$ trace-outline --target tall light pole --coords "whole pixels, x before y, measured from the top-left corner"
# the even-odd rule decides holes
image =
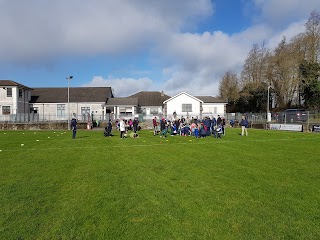
[[[271,115],[269,118],[270,113],[269,112],[269,104],[270,106],[269,100],[270,90],[271,86],[269,84],[267,91],[267,122],[271,121]]]
[[[68,81],[68,113],[67,117],[68,121],[68,130],[70,130],[70,80],[74,79],[73,78],[73,76],[69,76],[66,78]]]

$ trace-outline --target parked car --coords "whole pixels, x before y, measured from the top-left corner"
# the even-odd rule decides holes
[[[307,120],[307,113],[305,110],[301,109],[287,109],[281,114],[283,115],[279,116],[278,121],[282,123],[291,123],[302,122],[306,122]]]

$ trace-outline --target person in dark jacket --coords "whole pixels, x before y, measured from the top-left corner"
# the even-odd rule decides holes
[[[138,129],[138,126],[139,122],[137,118],[135,118],[132,125],[133,125],[133,129],[134,133],[136,133]]]
[[[217,126],[221,125],[221,122],[222,120],[219,114],[218,117],[216,121]]]
[[[225,135],[225,131],[226,121],[224,117],[221,117],[221,122],[222,130],[222,134]]]
[[[76,138],[77,126],[77,120],[74,118],[72,118],[71,123],[71,128],[73,132],[72,137],[74,140]]]
[[[109,137],[113,136],[112,133],[112,122],[110,118],[108,124],[105,128],[104,136],[108,136]]]
[[[160,137],[167,137],[167,121],[163,118],[162,117],[160,124]]]
[[[210,118],[211,117],[206,117],[204,123],[204,124],[206,127],[207,132],[207,136],[210,136],[211,132],[211,126],[212,122]]]
[[[241,128],[242,128],[242,132],[241,134],[243,137],[245,132],[246,136],[248,136],[247,127],[248,129],[248,121],[245,116],[242,116],[242,118],[240,122]]]

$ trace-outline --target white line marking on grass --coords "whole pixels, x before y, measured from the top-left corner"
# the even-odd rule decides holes
[[[85,147],[81,146],[82,147],[77,147],[73,146],[69,148],[64,147],[54,148],[56,147],[50,148],[40,148],[42,149],[34,148],[30,148],[18,149],[6,150],[2,149],[2,151],[10,152],[25,151],[42,151],[55,150],[76,149],[97,149],[118,148],[124,148],[145,147],[152,147],[159,146],[164,147],[169,146],[167,147],[172,147],[172,144],[155,143],[153,144],[141,144],[126,146],[128,145],[101,146],[103,145],[99,146],[94,145]],[[238,140],[226,140],[211,142],[213,141],[207,142],[194,142],[196,141],[190,142],[185,142],[173,143],[176,145],[206,145],[223,144],[239,142],[245,143],[252,142],[259,142],[280,141],[290,141],[313,140],[317,139],[318,141],[318,138],[285,138],[283,139],[255,139],[244,141],[240,139]]]

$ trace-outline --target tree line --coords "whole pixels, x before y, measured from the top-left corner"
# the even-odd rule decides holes
[[[244,63],[241,73],[237,74],[231,71],[227,71],[220,80],[219,87],[219,92],[220,98],[224,99],[228,102],[227,109],[228,112],[266,112],[268,107],[267,103],[269,102],[269,108],[273,111],[281,111],[288,108],[302,108],[312,111],[320,111],[320,64],[319,60],[320,52],[320,14],[316,11],[312,11],[308,20],[305,24],[305,31],[295,36],[288,41],[285,35],[275,49],[269,49],[264,42],[260,44],[254,43]]]

